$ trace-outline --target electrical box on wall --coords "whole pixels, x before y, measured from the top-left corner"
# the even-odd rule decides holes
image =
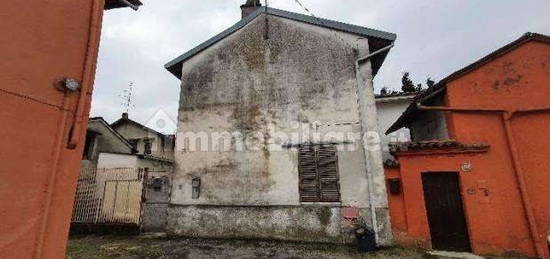
[[[399,195],[401,192],[401,183],[400,179],[388,179],[387,182],[388,187],[390,194],[395,195]]]

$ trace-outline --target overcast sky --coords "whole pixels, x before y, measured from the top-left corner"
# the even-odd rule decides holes
[[[415,83],[424,83],[427,77],[432,77],[436,81],[515,39],[528,31],[550,34],[550,0],[414,0],[301,0],[314,14],[320,17],[396,33],[397,37],[396,45],[390,53],[375,80],[376,91],[383,87],[399,89],[403,71],[409,71]],[[118,119],[123,111],[121,95],[130,82],[134,82],[134,108],[130,110],[130,118],[145,124],[153,117],[163,116],[159,109],[176,121],[179,95],[179,80],[164,69],[164,64],[234,24],[240,19],[240,5],[246,0],[141,0],[144,4],[137,13],[128,8],[109,11],[105,13],[97,74],[92,106],[92,116],[101,116],[110,122]],[[269,0],[269,6],[290,11],[307,13],[292,0]],[[171,127],[156,128],[167,133],[173,131]]]

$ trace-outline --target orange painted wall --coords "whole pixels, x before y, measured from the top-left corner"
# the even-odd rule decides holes
[[[76,117],[77,103],[83,100],[84,108],[80,118],[83,126],[73,132],[77,136],[84,138],[89,109],[98,44],[91,38],[99,37],[101,17],[103,12],[103,0],[57,0],[53,1],[31,0],[24,3],[20,1],[3,1],[0,11],[0,58],[0,102],[3,106],[0,110],[0,137],[2,141],[0,148],[0,258],[64,258],[67,238],[83,144],[77,145],[75,149],[67,149],[68,139]],[[78,79],[83,87],[89,87],[83,99],[79,98],[81,92],[64,93],[55,88],[55,83],[66,77]],[[86,63],[92,72],[85,76]],[[92,26],[92,16],[100,23]]]
[[[389,190],[389,186],[387,186],[388,194],[388,203],[390,207],[390,216],[392,228],[394,232],[394,238],[402,242],[407,242],[407,236],[406,234],[407,230],[407,226],[405,210],[403,199],[403,192],[396,194],[391,194]],[[385,167],[385,176],[386,180],[400,180],[401,177],[399,168],[395,167]]]
[[[513,126],[513,130],[518,149],[518,153],[520,157],[521,165],[526,174],[526,183],[529,191],[529,195],[533,208],[539,231],[541,235],[540,242],[545,242],[550,233],[550,135],[550,113],[544,114],[535,114],[520,116],[514,119]],[[542,132],[536,132],[537,129]]]
[[[501,114],[497,113],[482,113],[478,114],[447,112],[449,134],[461,142],[484,142],[490,145],[489,152],[478,154],[418,155],[403,155],[399,157],[401,175],[403,184],[404,202],[408,228],[407,233],[409,237],[429,244],[430,235],[426,215],[420,173],[430,171],[453,171],[460,172],[460,163],[471,162],[474,168],[472,172],[460,173],[462,193],[473,251],[482,254],[495,254],[512,251],[528,255],[537,255],[532,242],[517,182]],[[550,43],[528,42],[506,54],[448,83],[446,99],[449,107],[460,107],[513,110],[531,108],[550,108]],[[550,114],[546,112],[513,116],[511,123],[521,167],[524,171],[529,194],[540,235],[537,241],[546,247],[545,238],[550,232],[550,152]],[[489,190],[489,196],[482,195],[481,189]],[[395,206],[390,204],[391,209]]]
[[[384,167],[387,186],[388,203],[390,212],[390,217],[394,241],[400,245],[418,247],[429,247],[429,238],[421,237],[419,239],[419,235],[410,235],[409,233],[408,216],[415,217],[415,215],[408,215],[405,202],[405,194],[403,190],[403,181],[400,168],[396,167]],[[401,183],[401,192],[398,194],[391,194],[389,186],[389,180],[399,180]],[[415,225],[413,221],[413,229]]]

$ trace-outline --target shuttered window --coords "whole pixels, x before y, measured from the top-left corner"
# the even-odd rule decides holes
[[[302,145],[299,149],[299,184],[300,202],[340,202],[338,163],[336,149],[334,145]]]

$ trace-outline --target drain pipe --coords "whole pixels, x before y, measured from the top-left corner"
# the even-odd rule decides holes
[[[541,238],[537,226],[531,202],[528,195],[526,182],[524,173],[520,164],[516,145],[511,124],[511,120],[515,114],[543,112],[549,112],[550,108],[540,108],[517,110],[491,109],[469,108],[464,107],[460,108],[447,107],[443,106],[425,106],[421,104],[422,100],[416,104],[417,108],[423,110],[457,112],[472,113],[501,113],[509,150],[512,160],[515,176],[517,180],[523,207],[526,217],[530,232],[530,234],[537,256],[544,257],[545,251],[545,247],[539,241]]]
[[[538,240],[540,239],[535,217],[529,196],[527,190],[527,186],[525,180],[525,176],[519,160],[517,148],[513,134],[511,126],[511,120],[515,112],[515,111],[502,113],[502,119],[504,124],[507,141],[511,155],[513,165],[515,170],[516,176],[518,183],[525,212],[529,225],[531,236],[533,240],[535,249],[538,257],[544,257],[544,249]]]
[[[363,57],[358,58],[357,60],[357,64],[359,65],[365,62],[374,56],[388,51],[395,46],[394,45],[393,43],[389,45],[385,47],[371,53]]]
[[[365,118],[367,115],[363,114],[369,105],[368,103],[362,103],[360,95],[364,98],[370,89],[363,89],[368,87],[372,87],[372,85],[367,85],[369,81],[372,82],[372,69],[370,78],[365,78],[361,76],[361,65],[366,62],[371,58],[375,56],[388,51],[395,46],[391,43],[390,45],[359,58],[355,62],[357,86],[357,97],[359,113],[361,120],[361,133],[366,134],[365,130],[368,130]],[[376,246],[378,246],[380,239],[379,234],[378,223],[375,204],[374,180],[371,169],[373,161],[370,161],[371,156],[368,152],[367,148],[367,144],[365,140],[366,135],[364,135],[362,139],[364,150],[367,173],[368,189],[369,201],[371,217],[371,222],[374,234],[375,242]],[[372,99],[374,100],[374,95]]]

